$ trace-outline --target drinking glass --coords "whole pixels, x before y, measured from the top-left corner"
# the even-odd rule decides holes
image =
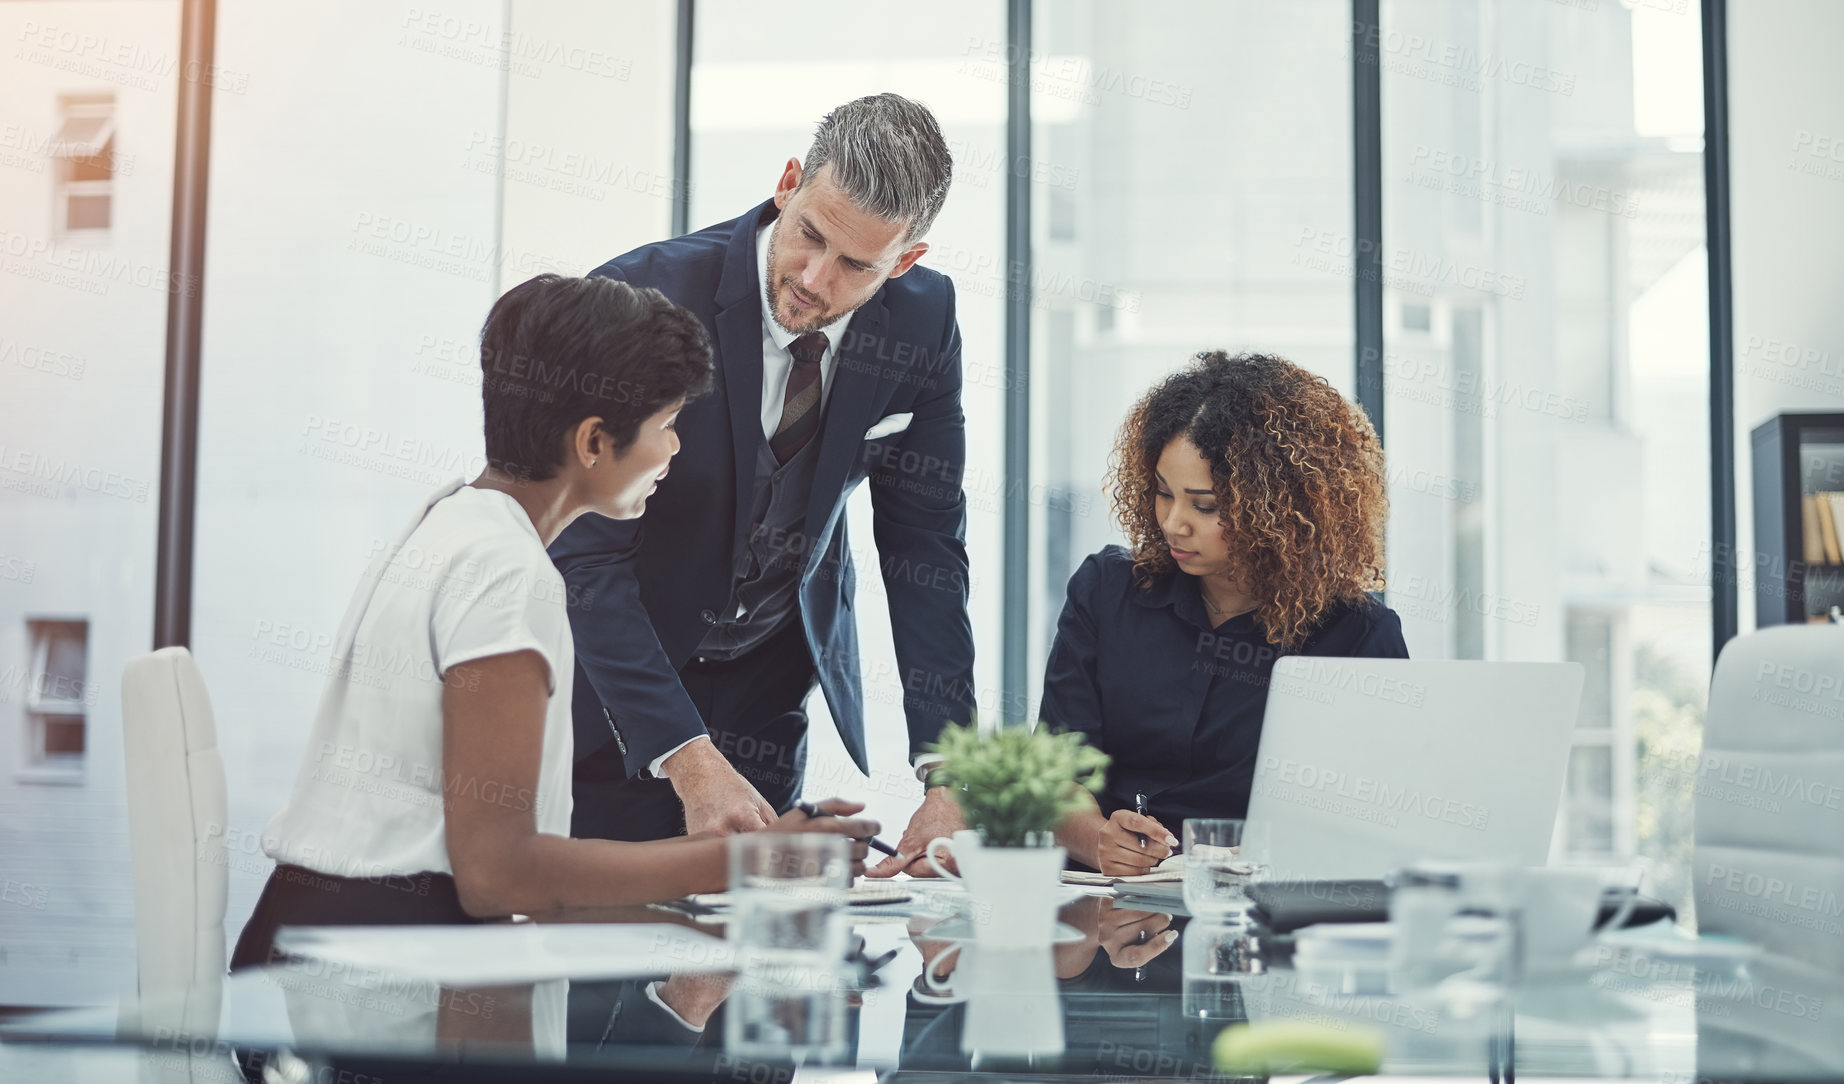
[[[1271,861],[1263,841],[1250,832],[1244,819],[1189,819],[1183,826],[1184,870],[1183,895],[1186,906],[1196,917],[1221,922],[1243,922],[1253,905],[1247,894],[1247,885],[1266,879]]]
[[[725,1004],[724,1050],[730,1055],[776,1060],[794,1057],[808,1064],[833,1064],[849,1057],[851,1038],[849,1003],[851,995],[843,968],[792,968],[764,965],[759,961],[741,968]]]
[[[850,879],[850,844],[843,836],[824,834],[749,833],[728,838],[729,877],[732,911],[727,935],[736,952],[739,973],[727,1008],[725,1046],[733,1054],[829,1057],[843,1050],[846,991],[845,959],[849,927],[844,918]]]
[[[849,843],[844,837],[831,834],[746,833],[728,837],[728,865],[733,917],[727,932],[743,964],[752,956],[787,963],[843,962],[848,928],[839,920],[848,898],[850,871]]]
[[[1244,984],[1265,974],[1267,965],[1247,924],[1218,924],[1195,917],[1185,928],[1182,935],[1182,1012],[1187,1019],[1216,1021],[1218,1025],[1247,1020],[1242,989]]]

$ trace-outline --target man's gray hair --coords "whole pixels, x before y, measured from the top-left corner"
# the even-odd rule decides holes
[[[803,166],[802,185],[825,165],[833,165],[832,180],[861,210],[888,221],[909,223],[906,244],[925,235],[945,202],[952,176],[952,159],[938,123],[927,107],[891,92],[860,98],[835,108],[821,120]]]

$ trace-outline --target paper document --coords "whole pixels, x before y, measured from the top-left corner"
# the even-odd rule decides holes
[[[913,894],[908,882],[871,881],[852,886],[847,895],[847,902],[853,907],[882,906],[907,902]],[[693,903],[702,907],[717,909],[729,909],[732,905],[732,895],[728,892],[694,894],[687,898]]]
[[[723,940],[675,924],[559,924],[521,923],[476,925],[284,927],[277,936],[277,948],[292,955],[458,986],[515,983],[561,978],[604,979],[732,969],[732,952]]]
[[[1130,876],[1113,876],[1084,871],[1064,870],[1062,876],[1063,883],[1076,885],[1103,886],[1169,883],[1182,882],[1184,874],[1184,855],[1175,854],[1160,862],[1150,873]]]

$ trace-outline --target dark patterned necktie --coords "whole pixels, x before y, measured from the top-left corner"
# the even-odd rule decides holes
[[[770,449],[779,464],[785,464],[806,445],[818,429],[821,415],[821,396],[820,363],[828,344],[824,333],[814,332],[799,337],[790,344],[789,349],[793,362],[787,381],[783,411],[775,433],[770,439]]]

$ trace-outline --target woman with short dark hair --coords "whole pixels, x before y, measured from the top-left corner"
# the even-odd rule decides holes
[[[711,351],[701,323],[657,292],[608,279],[542,275],[512,289],[493,306],[481,335],[481,358],[487,468],[469,484],[457,480],[436,491],[370,565],[348,607],[300,773],[286,804],[264,832],[264,850],[278,862],[238,943],[232,968],[268,963],[281,925],[458,923],[577,907],[646,903],[723,888],[725,843],[712,837],[641,844],[570,838],[573,652],[564,582],[545,552],[551,540],[582,513],[638,518],[679,447],[674,423],[685,402],[711,387]],[[793,812],[767,830],[836,832],[864,839],[877,831],[874,822]],[[855,814],[862,806],[832,801],[828,812]],[[865,844],[854,843],[855,865],[861,873]]]
[[[1114,509],[1129,542],[1089,556],[1071,578],[1045,676],[1041,714],[1047,726],[1082,732],[1114,761],[1096,805],[1067,819],[1058,834],[1073,858],[1106,874],[1144,874],[1178,845],[1176,833],[1184,819],[1245,817],[1271,670],[1279,655],[1407,657],[1397,616],[1371,596],[1384,587],[1383,544],[1387,505],[1382,449],[1366,417],[1323,380],[1279,357],[1212,351],[1160,383],[1138,403],[1118,434],[1109,477]],[[1134,812],[1141,795],[1148,812]]]

